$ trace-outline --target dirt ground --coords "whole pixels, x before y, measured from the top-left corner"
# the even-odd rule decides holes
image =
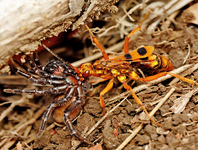
[[[162,98],[164,98],[173,87],[174,91],[159,109],[152,118],[163,126],[161,127],[155,124],[148,119],[144,119],[144,115],[142,110],[134,100],[130,94],[121,95],[126,92],[121,83],[115,79],[114,88],[104,95],[106,112],[112,109],[125,98],[125,100],[96,127],[86,138],[95,144],[100,143],[104,150],[114,150],[140,125],[143,123],[143,128],[130,141],[123,149],[126,150],[158,150],[156,149],[165,150],[190,150],[197,149],[198,145],[198,105],[197,85],[194,86],[180,80],[172,84],[170,84],[174,78],[169,79],[147,87],[137,92],[136,93],[146,108],[148,112],[152,111]],[[10,107],[13,102],[17,100],[26,99],[23,103],[16,104],[3,120],[0,123],[1,148],[9,144],[11,145],[9,149],[18,149],[16,144],[21,142],[23,149],[63,150],[68,149],[86,150],[92,146],[85,143],[79,143],[78,139],[70,135],[66,127],[54,123],[53,119],[48,120],[47,131],[38,139],[35,138],[40,126],[42,113],[48,104],[53,101],[53,96],[37,96],[24,94],[20,95],[16,95],[4,93],[2,89],[9,88],[34,88],[36,87],[25,79],[20,77],[17,80],[9,78],[11,76],[2,75],[6,80],[0,82],[1,89],[0,98],[2,105],[0,109],[1,114]],[[129,48],[132,50],[144,45],[155,46],[155,53],[165,56],[172,62],[174,68],[178,68],[188,64],[193,64],[190,68],[186,69],[186,77],[193,80],[198,81],[198,71],[196,66],[198,53],[198,33],[197,24],[187,23],[190,16],[184,13],[186,9],[194,5],[195,2],[187,5],[179,10],[177,15],[173,18],[169,20],[163,19],[152,33],[140,32],[129,44]],[[99,95],[109,81],[96,83],[87,93],[87,101],[83,108],[81,113],[73,123],[79,134],[85,135],[103,116],[99,100]],[[86,55],[93,55],[93,50],[97,49],[92,45],[87,32],[82,32],[83,28],[77,36],[70,37],[71,33],[61,34],[61,44],[57,46],[52,47],[53,51],[66,60],[70,62],[84,58],[84,53],[86,50]],[[115,20],[124,15],[124,12],[119,10],[122,6],[126,6],[126,3],[121,2],[117,4],[118,10],[114,15],[107,12],[101,15],[100,21],[96,21],[88,25],[92,28],[99,27],[100,29],[94,30],[99,34],[104,33],[104,29],[115,25]],[[122,27],[108,31],[106,36],[98,37],[102,45],[108,48],[124,40],[119,31]],[[39,55],[42,64],[46,64],[52,55],[43,50]],[[137,9],[132,16],[136,21],[134,24],[138,24],[144,15],[140,15],[141,10]],[[128,80],[128,84],[134,88],[140,86],[145,83]],[[179,107],[173,108],[177,104],[184,108],[181,111],[176,113]],[[32,122],[25,126],[23,125],[33,118]],[[145,72],[145,76],[149,76],[149,72]],[[126,24],[131,20],[126,18]],[[130,1],[130,5],[137,6]],[[124,33],[131,32],[126,30]],[[119,50],[117,53],[123,52]],[[195,69],[190,69],[195,66]],[[151,24],[151,22],[145,24]]]

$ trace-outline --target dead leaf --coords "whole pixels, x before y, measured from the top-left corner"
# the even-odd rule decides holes
[[[99,144],[96,145],[88,149],[89,150],[103,150],[101,145]]]
[[[197,87],[196,89],[194,89],[188,93],[184,95],[183,95],[179,98],[175,100],[174,101],[174,105],[169,109],[174,113],[181,113],[185,108],[188,102],[192,96],[193,95],[196,93],[197,93],[198,89]]]
[[[193,23],[197,25],[198,25],[198,18],[197,13],[198,15],[198,8],[197,10],[198,6],[198,3],[197,3],[193,5],[188,8],[183,12],[181,17],[184,22],[189,23]]]

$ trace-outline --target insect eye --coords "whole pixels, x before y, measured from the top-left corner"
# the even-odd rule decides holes
[[[88,78],[90,76],[90,72],[88,70],[84,72],[82,76],[85,78]]]

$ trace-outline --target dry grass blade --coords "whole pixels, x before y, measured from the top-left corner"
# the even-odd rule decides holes
[[[22,150],[23,149],[21,143],[19,141],[17,144],[17,150]]]
[[[18,128],[18,129],[13,132],[17,132],[31,124],[32,124],[42,115],[46,108],[46,106],[43,106],[34,114],[33,118],[28,121],[19,127]]]
[[[7,109],[2,112],[0,118],[0,123],[14,108],[14,107],[18,105],[26,102],[27,100],[24,95],[22,98],[17,101],[13,102],[12,103]]]
[[[102,53],[98,53],[93,55],[80,60],[70,64],[74,66],[76,67],[80,66],[82,63],[89,62],[99,58],[102,57]],[[121,42],[120,42],[105,50],[107,54],[110,52],[115,52],[123,48],[124,44],[124,41],[123,41]]]
[[[112,109],[105,114],[106,115],[102,117],[90,130],[86,133],[85,137],[86,137],[93,131],[94,131],[95,128],[103,121],[104,121],[107,116],[114,111],[117,107],[121,105],[123,101],[124,102],[127,98],[127,95],[123,100]]]
[[[194,89],[186,94],[181,96],[181,97],[175,100],[174,101],[174,105],[169,109],[174,113],[181,113],[185,108],[191,97],[198,92],[198,88],[197,88],[195,89]]]
[[[20,126],[14,131],[12,132],[17,133],[20,131],[24,129],[29,125],[35,123],[35,122],[43,113],[46,107],[47,106],[43,106],[34,114],[33,118],[32,118],[28,121]],[[11,140],[13,139],[10,140],[6,143],[5,144],[3,147],[3,149],[7,149],[11,147],[16,141],[17,140]]]
[[[164,17],[163,13],[165,9],[167,16],[168,16],[175,12],[176,11],[180,9],[189,3],[193,1],[194,0],[173,0],[171,1],[165,5],[162,9],[158,11],[157,15],[160,15],[158,14],[162,15],[162,16],[150,25],[149,26],[147,30],[147,33],[152,33],[154,30]],[[153,19],[157,17],[158,16],[153,16],[152,20]]]
[[[189,44],[188,45],[188,52],[183,62],[183,64],[185,64],[190,54],[191,50],[191,48]]]
[[[132,134],[125,139],[125,141],[115,150],[120,150],[124,148],[137,134],[143,127],[143,123],[141,123],[132,133]],[[158,105],[148,114],[152,117],[156,112],[163,104],[170,96],[175,90],[173,87],[167,94],[158,104]]]
[[[133,21],[134,19],[129,16],[130,15],[135,11],[143,7],[145,3],[149,2],[149,0],[145,0],[144,3],[142,3],[138,4],[129,10],[128,12],[124,11],[125,13],[125,15],[123,16],[118,20],[115,21],[117,22],[116,25],[110,27],[106,29],[103,33],[99,34],[99,37],[105,36],[107,33],[108,32],[113,29],[116,28],[120,27],[119,26],[119,25],[123,26],[125,21],[124,20],[128,15],[129,19]]]
[[[86,133],[84,137],[85,137],[85,138],[95,130],[97,126],[98,126],[105,120],[107,116],[111,113],[119,106],[126,100],[128,96],[126,96],[122,101],[109,111],[105,114],[106,115],[102,117],[90,130]],[[79,143],[75,144],[75,148],[73,146],[72,149],[74,149],[78,147],[81,143],[80,141]]]

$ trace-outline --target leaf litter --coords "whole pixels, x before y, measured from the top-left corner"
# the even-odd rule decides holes
[[[129,94],[122,88],[116,88],[122,86],[118,83],[115,83],[115,87],[104,96],[105,103],[111,103],[105,107],[107,115],[103,117],[99,102],[99,93],[105,86],[107,82],[100,82],[94,86],[95,91],[90,91],[87,95],[88,100],[83,109],[81,114],[74,123],[79,133],[83,133],[90,141],[101,144],[103,149],[148,149],[180,149],[184,148],[189,149],[197,149],[198,130],[197,125],[198,117],[197,113],[198,109],[196,98],[197,86],[193,87],[189,84],[176,80],[171,83],[172,77],[165,76],[160,79],[144,84],[136,82],[133,86],[134,91],[137,93],[149,112],[151,112],[155,120],[163,125],[162,127],[156,126],[148,120],[141,118],[141,110]],[[99,19],[102,23],[102,27],[98,27],[97,21],[89,24],[91,28],[99,37],[99,41],[111,51],[122,53],[123,43],[123,37],[133,30],[144,15],[138,12],[146,11],[146,5],[158,9],[157,13],[151,13],[151,16],[145,22],[142,30],[146,32],[140,32],[133,36],[129,46],[131,49],[135,49],[143,45],[150,45],[155,47],[155,53],[162,54],[170,59],[176,69],[175,72],[179,74],[186,70],[185,77],[198,80],[197,73],[197,66],[192,64],[197,63],[198,47],[197,33],[198,31],[194,24],[186,24],[183,13],[185,9],[195,5],[192,1],[169,1],[165,2],[159,1],[150,1],[146,0],[141,3],[133,0],[120,1],[116,6],[118,9],[116,13],[105,13],[101,15]],[[0,102],[5,103],[0,108],[1,116],[1,126],[0,137],[1,135],[0,147],[6,149],[66,149],[87,149],[91,146],[84,144],[80,144],[77,139],[69,135],[67,129],[59,125],[53,123],[53,119],[49,121],[46,131],[39,141],[35,139],[41,121],[41,117],[46,105],[53,101],[53,97],[38,97],[34,96],[30,98],[24,94],[13,101],[7,101],[11,96],[1,93],[2,97]],[[72,63],[76,66],[87,61],[93,61],[102,55],[93,53],[94,46],[87,44],[88,46],[80,49],[78,53],[82,60]],[[15,80],[8,77],[7,82],[1,83],[1,88],[14,87],[21,88],[28,85],[19,84],[18,86],[10,84]],[[88,36],[87,32],[80,34],[82,41],[86,41]],[[82,53],[86,51],[89,56],[83,59]],[[117,137],[114,136],[114,129],[118,130]],[[45,52],[42,52],[38,55],[45,56]],[[184,61],[187,65],[183,65]],[[116,119],[116,127],[115,124],[115,117]]]

